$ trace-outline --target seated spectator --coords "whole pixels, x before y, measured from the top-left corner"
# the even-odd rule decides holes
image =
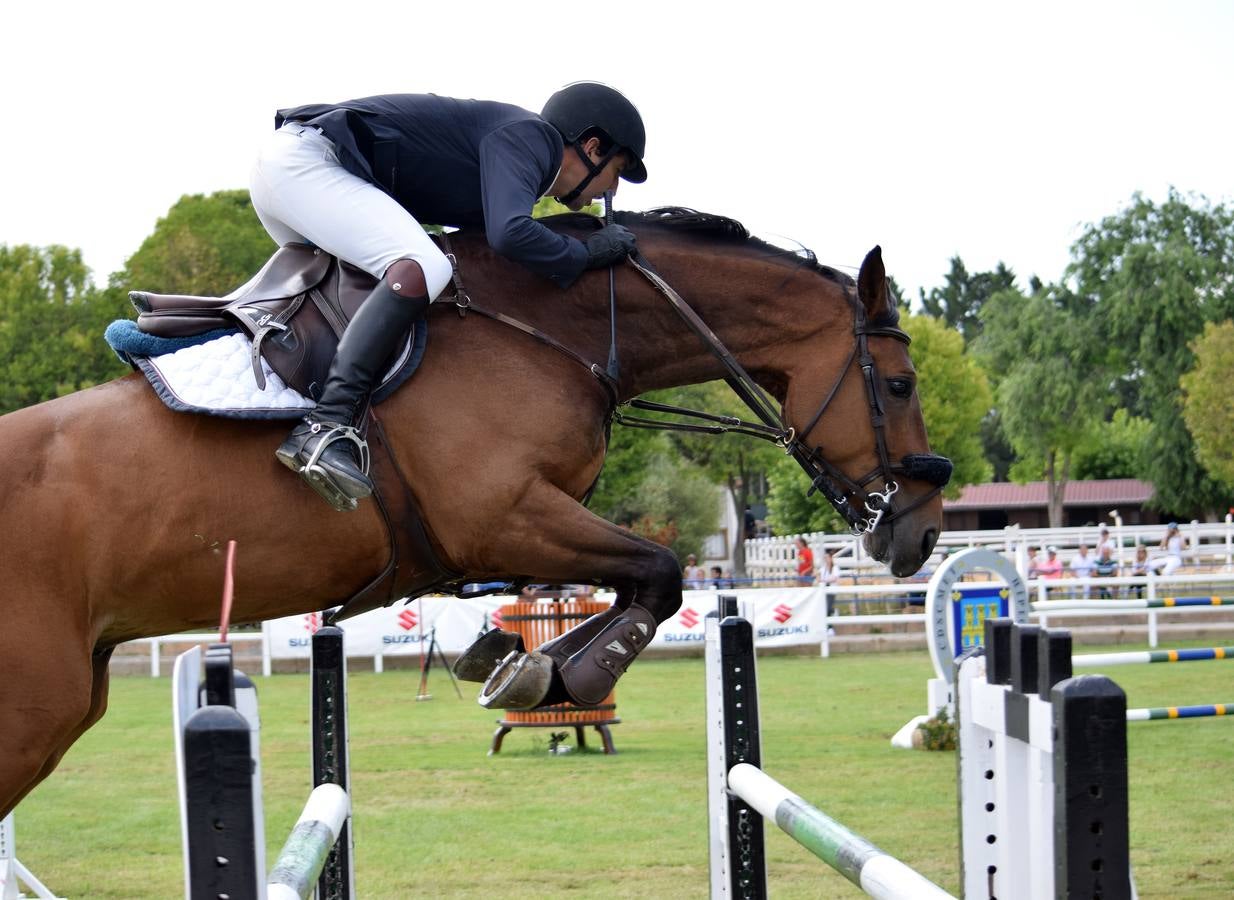
[[[1117,559],[1117,544],[1110,535],[1109,528],[1103,524],[1099,530],[1099,538],[1094,551],[1099,559],[1104,548],[1108,547],[1111,558]]]
[[[833,550],[824,550],[823,557],[818,568],[818,580],[820,584],[829,585],[837,583],[839,575],[835,562]]]
[[[711,566],[709,582],[710,587],[717,590],[734,588],[735,584],[731,576],[724,576],[721,566]]]
[[[1115,577],[1118,573],[1118,562],[1112,557],[1110,544],[1101,545],[1098,558],[1095,564],[1095,573],[1098,578]],[[1099,591],[1099,597],[1103,599],[1116,599],[1118,591],[1117,587],[1111,588],[1100,586]]]
[[[1186,548],[1186,544],[1179,531],[1177,523],[1172,522],[1168,524],[1167,531],[1158,545],[1166,553],[1154,557],[1148,564],[1149,569],[1159,572],[1162,576],[1169,576],[1182,565],[1182,554]]]
[[[1058,558],[1056,547],[1052,546],[1047,548],[1047,560],[1039,565],[1038,570],[1039,577],[1050,579],[1057,579],[1062,577],[1063,569],[1062,563]]]
[[[687,559],[687,563],[683,571],[683,584],[682,586],[684,590],[699,590],[704,588],[706,577],[706,572],[701,566],[697,565],[697,559],[695,554],[688,554]]]
[[[1147,575],[1149,566],[1148,558],[1147,547],[1143,545],[1137,545],[1131,575],[1135,577],[1142,577]],[[1132,586],[1131,590],[1137,598],[1142,598],[1144,586],[1141,584]]]
[[[1072,558],[1069,565],[1073,578],[1089,579],[1094,575],[1096,560],[1089,554],[1087,545],[1080,544],[1077,555]],[[1088,599],[1090,592],[1090,586],[1086,581],[1082,588],[1082,598]]]
[[[1030,579],[1039,577],[1041,563],[1038,554],[1040,549],[1035,546],[1030,546],[1028,550],[1026,565],[1026,577]]]

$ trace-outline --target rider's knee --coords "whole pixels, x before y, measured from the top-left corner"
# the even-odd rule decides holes
[[[384,276],[385,280],[392,290],[401,296],[411,298],[421,298],[429,295],[428,285],[423,268],[416,260],[405,258],[394,261],[387,269]]]

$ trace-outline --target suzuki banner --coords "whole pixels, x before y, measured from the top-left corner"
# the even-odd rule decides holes
[[[435,629],[438,648],[451,655],[464,651],[482,632],[500,626],[500,609],[519,600],[512,596],[492,596],[467,599],[432,596],[364,613],[339,623],[346,633],[347,655],[361,657],[420,655]],[[682,607],[659,627],[651,647],[702,647],[705,615],[717,609],[719,595],[736,596],[742,614],[754,624],[756,647],[780,647],[821,643],[824,612],[821,587],[684,592]],[[309,659],[311,634],[321,625],[321,614],[313,613],[265,622],[263,630],[271,659]],[[613,594],[600,591],[593,599],[612,603]]]

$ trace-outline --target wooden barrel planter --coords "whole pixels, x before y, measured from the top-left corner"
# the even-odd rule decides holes
[[[527,648],[532,649],[559,636],[592,616],[609,608],[609,604],[588,598],[522,601],[502,606],[500,612],[502,630],[520,633]],[[494,735],[489,755],[499,753],[504,736],[514,728],[537,727],[573,727],[577,746],[585,749],[584,728],[593,726],[599,734],[605,754],[616,753],[608,727],[621,721],[616,715],[615,692],[611,692],[599,705],[585,706],[565,703],[530,711],[506,710]]]

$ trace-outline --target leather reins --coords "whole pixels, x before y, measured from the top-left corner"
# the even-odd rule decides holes
[[[446,235],[441,234],[442,246],[453,267],[454,301],[461,317],[470,311],[519,330],[563,354],[588,370],[609,394],[612,420],[624,426],[705,433],[740,433],[776,443],[795,459],[812,481],[807,496],[820,491],[857,535],[868,533],[915,510],[938,495],[951,476],[951,461],[932,454],[906,455],[899,464],[890,462],[885,433],[885,415],[877,388],[876,365],[867,343],[870,336],[895,338],[908,346],[911,337],[896,326],[868,326],[864,306],[846,287],[846,297],[854,315],[854,345],[830,390],[800,433],[786,422],[767,393],[754,381],[714,332],[636,249],[627,259],[664,297],[726,370],[725,382],[761,422],[748,422],[732,416],[717,415],[635,398],[620,405],[616,377],[615,311],[613,288],[610,280],[611,343],[608,368],[591,362],[542,331],[512,317],[476,306],[464,290],[457,261]],[[810,447],[803,442],[834,400],[855,360],[862,371],[878,458],[875,468],[857,480],[851,479],[824,457],[821,445]],[[935,487],[904,506],[897,506],[892,498],[899,492],[896,474],[929,482]],[[621,406],[683,416],[715,424],[700,425],[643,418],[622,413]],[[868,485],[881,478],[883,491],[866,490]]]

